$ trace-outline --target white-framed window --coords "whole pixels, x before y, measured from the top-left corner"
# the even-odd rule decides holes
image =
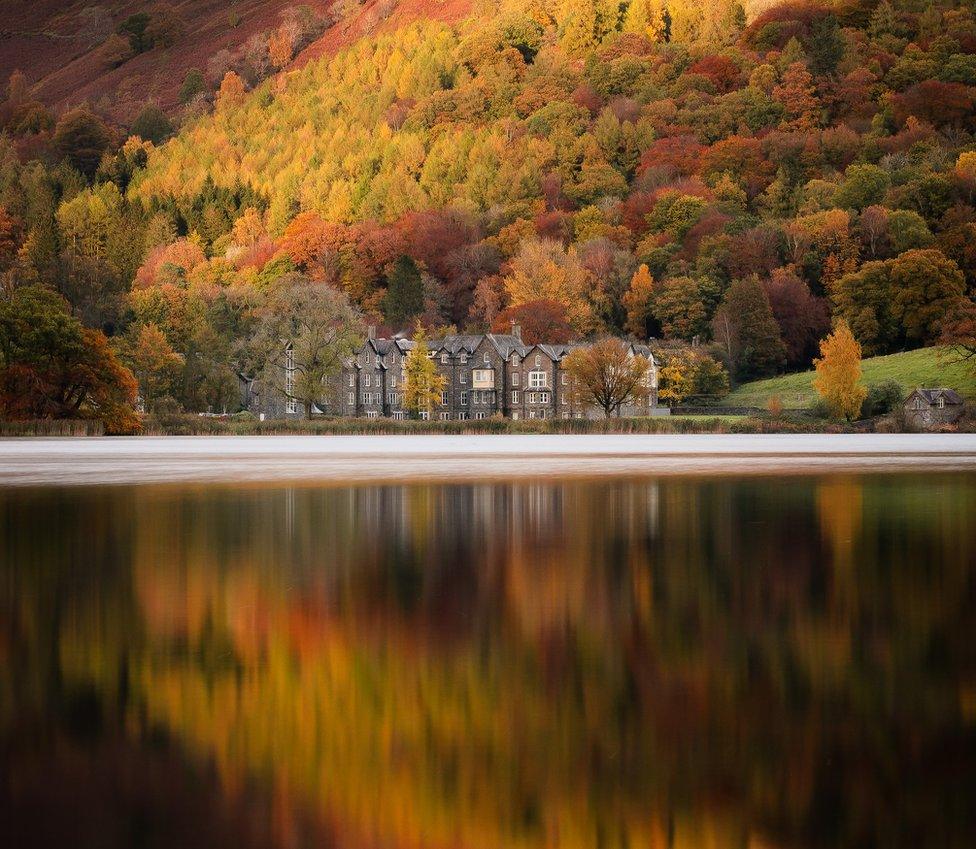
[[[365,364],[369,365],[370,361],[370,354],[368,350],[365,353],[364,360],[365,358]]]
[[[534,410],[530,410],[529,413],[529,418],[531,419],[535,419],[536,417],[536,411]]]
[[[355,386],[355,378],[354,374],[350,373],[348,377],[348,385],[351,389]]]
[[[487,418],[487,414],[485,412],[481,411],[482,412],[476,412],[475,415],[475,419],[479,420],[483,420]]]
[[[564,405],[564,406],[568,404],[568,396],[564,394],[561,397],[561,404]]]
[[[298,414],[298,402],[292,396],[295,390],[295,366],[293,349],[288,348],[285,353],[285,393],[288,397],[285,404],[286,414]]]
[[[459,412],[457,416],[458,420],[460,421],[467,420],[468,416],[467,412]]]
[[[448,394],[446,390],[441,392],[441,397],[440,404],[445,407],[448,403]]]
[[[485,351],[484,353],[483,351],[483,361],[486,365],[490,365],[490,356],[489,352]]]
[[[945,406],[945,398],[941,396],[937,399],[937,407],[942,410]]]
[[[512,386],[519,386],[520,382],[520,373],[516,372],[512,374]]]
[[[550,403],[550,393],[546,392],[542,392],[540,395],[540,403],[546,404]]]
[[[449,420],[450,418],[450,413],[446,412],[443,412],[439,414],[439,416],[440,420],[445,421]]]
[[[394,411],[392,414],[392,419],[399,421],[405,419],[405,413],[402,411]]]
[[[421,420],[426,421],[430,420],[430,412],[427,410],[422,410],[419,414]]]
[[[365,416],[369,419],[374,419],[378,418],[379,414],[378,411],[373,410],[375,411],[367,411]]]
[[[467,405],[468,401],[468,393],[463,391],[460,394],[460,405]]]
[[[511,363],[512,365],[517,367],[519,364],[519,355],[515,353],[514,352],[511,356]]]
[[[513,390],[512,393],[512,403],[514,404],[518,404],[519,402],[519,391],[517,390]]]
[[[564,372],[561,375],[561,385],[565,386],[568,385],[568,374]]]
[[[370,373],[366,373],[364,379],[364,386],[368,388],[371,387],[372,376]]]
[[[395,373],[391,373],[390,376],[390,386],[394,388],[397,386],[397,377]]]
[[[541,366],[541,355],[536,355],[535,358],[535,367],[538,368]]]
[[[442,353],[441,356],[440,360],[442,364],[448,364],[449,360],[449,355],[446,353]]]
[[[513,420],[517,420],[520,418],[520,414],[516,411],[512,413],[512,418]]]
[[[351,392],[349,393],[348,394],[348,403],[351,407],[355,405],[355,393]]]
[[[459,373],[459,382],[463,384],[467,384],[467,378],[468,374],[467,370],[461,370]]]
[[[920,398],[916,397],[913,403],[913,409],[917,411],[921,410],[923,406],[922,402]]]
[[[466,352],[462,352],[460,355],[460,360],[461,364],[466,364],[468,359],[468,356]]]
[[[545,388],[547,385],[547,372],[539,370],[529,371],[528,378],[528,384],[529,388]]]
[[[396,393],[388,393],[388,403],[392,405],[399,404],[399,395]]]

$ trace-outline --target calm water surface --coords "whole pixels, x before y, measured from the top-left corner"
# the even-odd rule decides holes
[[[669,478],[604,481],[336,487],[181,485],[0,490],[0,845],[13,847],[329,847],[465,849],[580,847],[723,849],[795,847],[971,847],[976,844],[976,474],[917,474],[857,476]]]

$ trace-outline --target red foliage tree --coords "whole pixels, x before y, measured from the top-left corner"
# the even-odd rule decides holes
[[[573,331],[569,322],[565,306],[557,302],[548,300],[535,300],[513,307],[506,308],[496,315],[491,325],[493,333],[509,333],[513,323],[521,326],[522,339],[527,344],[547,343],[558,344],[565,344],[573,338]]]
[[[808,366],[817,352],[817,343],[830,329],[830,310],[826,301],[813,295],[806,283],[787,268],[776,269],[763,283],[774,318],[779,327],[787,355],[787,361],[790,366]]]

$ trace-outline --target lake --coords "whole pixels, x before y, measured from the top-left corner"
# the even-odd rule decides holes
[[[935,459],[901,471],[825,467],[800,475],[780,471],[592,475],[395,482],[231,479],[87,485],[77,469],[63,469],[70,486],[32,481],[22,471],[0,496],[0,845],[15,847],[417,847],[488,849],[570,847],[727,849],[794,847],[973,847],[976,832],[976,470]]]

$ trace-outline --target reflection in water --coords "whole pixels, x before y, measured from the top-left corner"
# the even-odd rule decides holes
[[[963,847],[976,842],[973,796],[976,767],[976,476],[961,475],[721,479],[335,488],[150,487],[0,492],[0,833],[14,834],[14,845],[450,847]]]

